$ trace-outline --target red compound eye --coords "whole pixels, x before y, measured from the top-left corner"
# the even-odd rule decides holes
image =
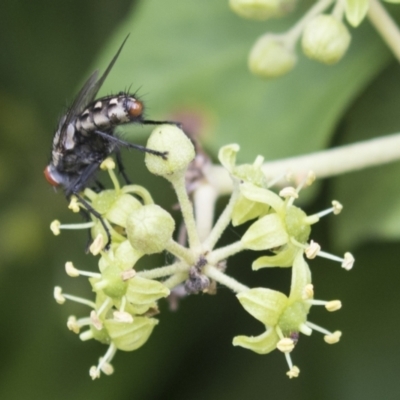
[[[139,117],[142,115],[143,111],[143,104],[141,101],[137,100],[131,100],[129,103],[128,108],[128,112],[131,117]]]
[[[55,180],[51,173],[50,168],[50,166],[47,166],[44,171],[44,174],[47,181],[53,186],[59,186],[59,182]]]

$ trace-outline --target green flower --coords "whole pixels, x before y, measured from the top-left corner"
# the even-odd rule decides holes
[[[330,302],[313,300],[313,287],[311,283],[311,276],[309,268],[303,257],[302,251],[298,251],[293,264],[291,289],[289,297],[277,291],[264,288],[256,288],[241,292],[237,296],[243,307],[254,317],[265,325],[266,331],[258,336],[236,336],[233,340],[233,345],[246,348],[260,354],[266,354],[277,348],[284,353],[290,369],[287,374],[290,378],[297,377],[300,371],[293,363],[289,354],[293,349],[298,339],[299,333],[310,335],[314,329],[325,334],[325,342],[332,344],[338,342],[342,333],[338,331],[332,333],[308,321],[307,316],[312,305],[324,305],[330,311],[335,311],[341,307],[341,303],[337,301]]]

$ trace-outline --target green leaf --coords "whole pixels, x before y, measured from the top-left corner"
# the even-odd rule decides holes
[[[148,106],[147,116],[152,119],[163,119],[172,114],[180,113],[195,114],[201,121],[201,140],[215,155],[221,146],[230,143],[239,143],[241,147],[240,158],[245,161],[252,160],[256,154],[266,155],[266,159],[274,159],[321,149],[327,145],[338,120],[348,105],[387,62],[389,53],[375,32],[368,26],[362,26],[353,33],[352,45],[343,60],[335,66],[328,67],[301,57],[294,71],[281,79],[264,81],[251,75],[247,69],[247,58],[251,48],[259,36],[267,31],[284,32],[305,12],[304,7],[290,17],[260,25],[241,20],[231,13],[226,2],[205,1],[197,2],[184,2],[176,0],[153,0],[140,3],[136,17],[128,18],[120,33],[112,42],[102,62],[97,62],[96,66],[106,66],[128,31],[131,35],[119,59],[104,86],[103,93],[115,92],[125,88],[132,83],[132,90],[142,87],[139,93],[146,93],[145,101]]]

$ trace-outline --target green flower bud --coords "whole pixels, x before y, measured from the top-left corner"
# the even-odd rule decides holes
[[[146,254],[150,254],[162,252],[165,249],[171,238],[175,227],[175,222],[169,213],[157,205],[151,204],[150,205],[146,205],[136,210],[129,215],[126,226],[126,231],[129,241],[134,248]]]
[[[178,173],[183,173],[195,156],[195,150],[191,141],[180,128],[174,125],[160,125],[151,134],[147,142],[147,147],[151,149],[164,153],[166,153],[165,158],[150,153],[146,153],[145,160],[146,165],[149,171],[156,175],[162,176],[168,179],[168,176]]]
[[[305,54],[310,58],[328,64],[333,64],[337,62],[343,57],[349,46],[351,39],[350,33],[343,23],[333,16],[331,15],[319,15],[307,24],[304,30],[302,40],[302,47]]]
[[[119,350],[128,351],[132,351],[137,349],[143,345],[148,339],[154,328],[158,323],[156,319],[144,317],[139,317],[135,316],[132,323],[121,322],[113,320],[108,320],[104,321],[104,325],[107,330],[112,342]]]
[[[284,75],[294,68],[297,61],[297,57],[293,50],[289,49],[283,41],[270,35],[266,35],[259,38],[251,50],[248,61],[248,65],[250,70],[253,74],[263,78],[275,78]]]
[[[292,10],[295,4],[295,1],[289,0],[230,0],[229,4],[231,9],[237,14],[242,17],[257,20],[266,20],[273,17],[278,17],[283,15]]]

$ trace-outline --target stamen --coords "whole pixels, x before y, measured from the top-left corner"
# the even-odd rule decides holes
[[[55,236],[58,236],[60,233],[60,228],[61,224],[60,221],[56,220],[54,220],[50,225],[50,229]]]
[[[93,333],[91,329],[89,329],[79,335],[80,340],[82,341],[86,341],[92,339],[93,339]]]
[[[355,260],[352,254],[348,252],[346,252],[344,256],[344,261],[342,264],[342,268],[343,268],[348,271],[349,270],[351,270],[355,261]]]
[[[104,374],[109,375],[113,374],[114,373],[114,369],[112,365],[109,363],[105,362],[102,367],[101,369]]]
[[[314,288],[312,284],[308,284],[304,287],[302,295],[302,299],[305,300],[313,298],[314,294]]]
[[[87,305],[92,308],[95,309],[96,306],[94,302],[75,296],[66,294],[63,294],[62,291],[61,287],[55,287],[54,290],[54,297],[57,303],[62,304],[64,303],[66,299],[79,303]]]
[[[330,344],[334,344],[338,342],[339,342],[340,339],[342,335],[342,332],[340,331],[335,331],[335,332],[329,335],[324,336],[324,339],[326,343]]]
[[[90,277],[101,278],[101,274],[87,271],[82,271],[75,268],[72,262],[66,262],[65,267],[66,273],[71,277],[86,276]]]
[[[105,160],[103,162],[100,166],[101,169],[106,170],[108,171],[110,178],[113,184],[116,191],[119,191],[120,189],[120,185],[116,175],[114,171],[115,167],[115,163],[113,159],[109,157]]]
[[[284,188],[279,192],[279,196],[285,198],[292,198],[296,199],[299,197],[297,192],[295,188],[290,186]]]
[[[72,331],[77,334],[80,332],[80,328],[91,324],[91,322],[90,318],[86,317],[84,318],[80,318],[78,321],[75,316],[71,316],[68,318],[67,325],[68,329]]]
[[[92,325],[98,330],[100,330],[103,328],[103,324],[101,320],[99,318],[95,310],[92,310],[90,314],[90,317]]]
[[[321,305],[325,306],[326,309],[331,312],[341,309],[342,305],[341,301],[339,300],[328,301],[320,300],[307,300],[307,303],[315,306],[319,306]]]
[[[293,366],[286,374],[290,379],[295,378],[297,378],[299,375],[300,371],[298,367],[297,366]]]
[[[117,349],[116,349],[115,345],[111,344],[103,358],[102,356],[97,367],[93,366],[90,369],[89,373],[93,380],[100,377],[100,373],[101,369],[104,373],[103,367],[110,362],[115,354]],[[106,371],[110,371],[110,370],[106,365]]]
[[[324,337],[325,342],[330,344],[337,343],[342,335],[342,332],[338,331],[333,332],[333,333],[322,327],[311,322],[307,321],[306,324],[308,326],[316,331],[320,332],[326,335]]]
[[[89,250],[94,256],[99,254],[103,248],[104,247],[104,243],[103,236],[100,234],[98,234],[94,241],[92,243],[89,248]]]
[[[60,234],[60,230],[74,230],[87,229],[92,228],[95,224],[96,223],[92,221],[84,223],[70,224],[62,224],[57,220],[56,220],[51,223],[50,228],[54,235],[56,235],[56,236]]]
[[[264,162],[264,157],[260,155],[258,155],[253,163],[253,166],[257,168],[261,168]]]
[[[285,353],[289,353],[293,350],[295,346],[294,341],[290,338],[286,338],[288,337],[281,339],[277,344],[277,349],[282,352]]]
[[[121,273],[121,277],[123,281],[126,281],[132,278],[136,275],[136,271],[134,269],[131,269],[124,271]]]
[[[75,316],[71,316],[68,318],[67,325],[68,329],[72,331],[77,334],[79,333],[80,329],[80,327]]]
[[[97,315],[101,315],[102,313],[106,308],[109,304],[111,300],[108,296],[105,301],[103,303],[99,308],[97,311]]]
[[[335,200],[332,201],[333,211],[334,215],[339,215],[343,208],[343,205],[339,202]]]
[[[317,255],[321,249],[321,247],[318,243],[311,240],[311,241],[308,247],[307,248],[306,247],[305,254],[308,259],[314,259]]]
[[[308,323],[304,324],[303,322],[301,325],[300,323],[299,330],[300,332],[308,336],[309,336],[312,334],[312,330],[308,325],[307,327]]]
[[[79,276],[79,272],[74,266],[72,262],[66,262],[65,267],[66,273],[71,277],[77,277]]]
[[[339,257],[323,251],[319,251],[317,255],[321,257],[340,262],[342,263],[341,265],[344,269],[348,270],[352,269],[355,260],[351,253],[347,252],[345,253],[344,258]]]
[[[114,160],[110,157],[107,157],[100,165],[100,169],[104,170],[111,170],[115,169],[115,164]]]
[[[115,311],[113,312],[114,320],[115,320],[119,322],[127,323],[131,323],[133,322],[133,318],[132,315],[127,312],[123,311]]]
[[[334,301],[329,301],[325,306],[325,307],[329,312],[333,312],[338,310],[342,308],[342,304],[340,300],[332,300]]]
[[[54,289],[53,295],[55,299],[58,304],[63,304],[66,300],[64,296],[62,294],[62,288],[58,286],[57,285]]]
[[[71,198],[70,205],[69,203],[68,208],[72,210],[74,213],[78,213],[80,210],[80,208],[77,197],[76,196],[72,196]]]

